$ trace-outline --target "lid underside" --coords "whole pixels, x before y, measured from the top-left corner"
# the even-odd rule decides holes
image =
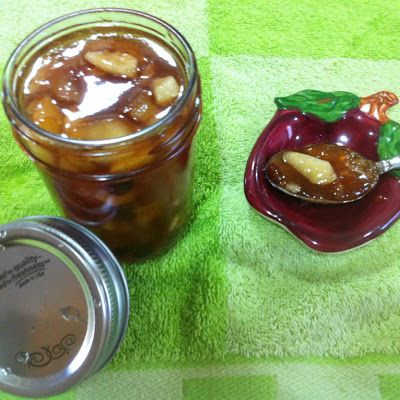
[[[55,394],[65,390],[86,376],[95,361],[96,355],[91,349],[94,344],[95,319],[96,313],[93,297],[102,295],[94,292],[80,272],[78,257],[73,258],[73,250],[59,239],[31,224],[27,229],[10,229],[0,232],[0,330],[1,334],[0,347],[0,388],[15,394],[36,397]]]

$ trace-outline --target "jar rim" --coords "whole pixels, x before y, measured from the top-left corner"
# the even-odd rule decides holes
[[[12,53],[7,62],[4,70],[3,79],[3,99],[4,107],[7,113],[6,103],[10,106],[12,111],[19,120],[30,129],[44,137],[64,145],[88,147],[94,148],[112,145],[124,144],[140,138],[148,136],[155,132],[163,125],[173,121],[189,98],[195,85],[198,73],[196,61],[193,50],[188,42],[182,34],[170,24],[159,18],[147,13],[133,9],[108,7],[106,8],[94,8],[72,12],[51,20],[35,30],[24,39],[16,48]],[[50,27],[60,22],[85,14],[100,14],[104,12],[122,13],[134,15],[148,19],[160,25],[165,28],[177,38],[184,47],[189,59],[188,64],[189,64],[188,83],[181,96],[168,113],[155,123],[139,131],[124,136],[108,139],[91,140],[73,139],[52,133],[44,130],[35,124],[22,113],[15,100],[15,96],[9,95],[12,91],[10,85],[11,79],[6,79],[12,76],[12,70],[18,56],[28,43],[35,37]],[[96,22],[114,22],[100,19]]]

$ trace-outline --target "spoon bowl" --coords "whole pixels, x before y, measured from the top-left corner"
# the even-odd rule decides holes
[[[391,159],[376,162],[365,158],[346,147],[335,144],[319,143],[292,150],[287,149],[274,154],[268,161],[265,170],[265,176],[269,183],[275,188],[290,196],[309,202],[328,205],[339,204],[344,204],[356,201],[362,198],[372,191],[379,181],[379,176],[393,169],[400,168],[400,155]]]

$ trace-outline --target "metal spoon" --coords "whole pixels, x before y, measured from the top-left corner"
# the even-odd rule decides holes
[[[394,169],[400,168],[400,155],[391,159],[374,162],[343,146],[332,144],[316,144],[307,146],[302,149],[285,150],[275,154],[268,161],[265,171],[268,182],[274,187],[288,195],[305,201],[327,205],[348,203],[361,199],[366,195],[377,185],[380,175]],[[337,179],[327,184],[316,184],[309,181],[291,165],[288,164],[284,157],[288,152],[297,152],[328,161],[336,173]],[[343,159],[347,160],[348,165],[343,164]]]

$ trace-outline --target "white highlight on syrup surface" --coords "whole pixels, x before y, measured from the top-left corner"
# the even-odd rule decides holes
[[[118,103],[119,98],[127,91],[133,87],[134,83],[131,81],[119,83],[102,81],[102,80],[95,76],[86,76],[84,79],[87,85],[85,96],[82,101],[78,106],[78,110],[76,112],[72,111],[67,108],[62,109],[63,113],[67,116],[70,121],[74,121],[80,119],[93,115],[109,108]]]

